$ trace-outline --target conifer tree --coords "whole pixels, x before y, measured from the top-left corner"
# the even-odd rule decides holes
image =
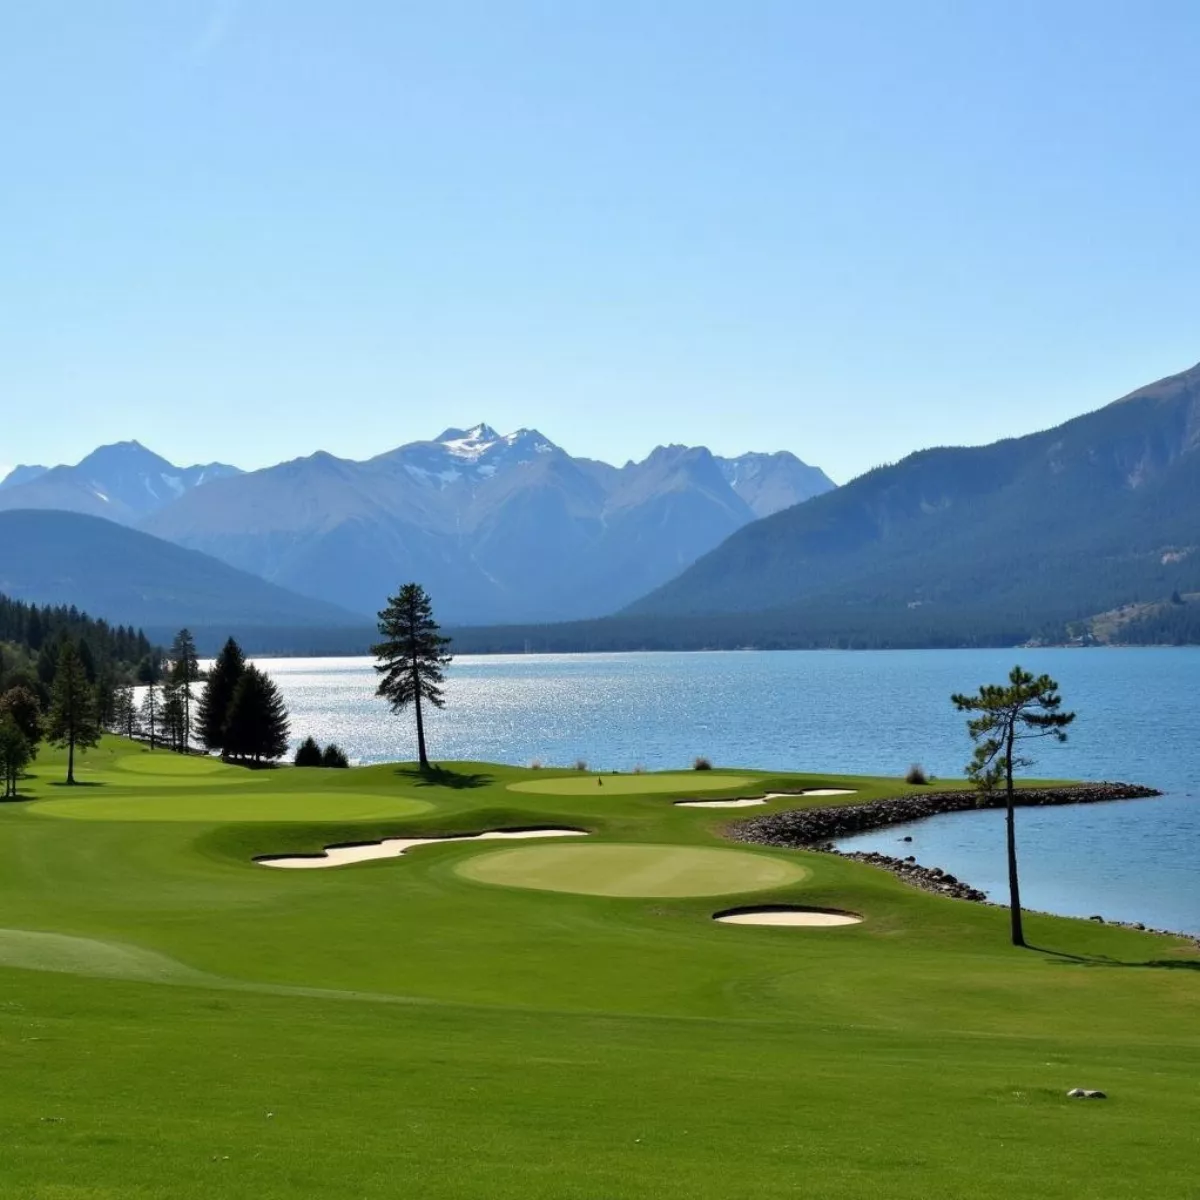
[[[3,782],[3,797],[7,799],[16,797],[18,780],[21,774],[34,756],[34,749],[10,713],[0,714],[0,778]]]
[[[164,743],[177,752],[186,750],[185,735],[185,708],[182,685],[174,682],[173,678],[167,678],[161,686],[162,706],[161,717]]]
[[[140,732],[140,720],[133,687],[129,685],[121,685],[114,693],[112,728],[114,732],[122,736],[132,739]]]
[[[246,665],[239,678],[229,708],[223,738],[223,748],[225,755],[258,764],[265,760],[277,759],[287,753],[289,730],[288,715],[278,688],[268,676],[253,665]]]
[[[146,688],[142,701],[140,713],[140,723],[148,738],[151,752],[156,748],[156,739],[161,735],[163,702],[160,686],[156,683],[151,683]]]
[[[209,751],[224,749],[225,730],[231,702],[239,680],[246,667],[244,655],[238,643],[231,637],[225,644],[209,672],[208,679],[197,708],[197,721],[199,738]]]
[[[50,708],[47,720],[47,734],[50,741],[68,749],[67,785],[74,785],[74,759],[76,749],[84,750],[95,745],[99,739],[100,730],[95,717],[93,689],[89,686],[76,646],[70,640],[61,644],[53,683]]]
[[[293,760],[294,766],[309,768],[322,766],[322,754],[321,749],[315,740],[310,736],[302,741],[297,749]]]
[[[1037,738],[1050,737],[1060,742],[1067,740],[1065,729],[1075,718],[1074,712],[1062,712],[1058,684],[1046,674],[1036,677],[1017,666],[1012,669],[1007,685],[983,685],[975,695],[955,694],[950,698],[958,711],[981,714],[968,720],[968,732],[975,745],[974,756],[966,771],[983,792],[991,792],[1003,779],[1006,799],[1006,841],[1009,885],[1011,939],[1014,946],[1025,946],[1020,898],[1015,836],[1014,801],[1014,769],[1031,765],[1032,759],[1015,754],[1017,743]]]
[[[380,635],[385,639],[371,648],[376,660],[375,669],[382,676],[375,694],[388,700],[394,713],[401,713],[411,705],[414,709],[420,769],[429,770],[425,738],[422,703],[427,702],[437,708],[444,707],[443,691],[444,669],[452,660],[446,649],[451,640],[440,635],[440,627],[433,618],[430,598],[419,584],[410,583],[403,586],[378,615]]]
[[[189,630],[185,627],[176,635],[169,654],[172,664],[171,679],[182,688],[183,718],[183,750],[190,750],[192,731],[192,686],[199,678],[200,669],[198,656],[194,639]]]
[[[321,757],[321,766],[327,768],[349,768],[349,762],[345,752],[334,743],[329,743],[325,748]]]

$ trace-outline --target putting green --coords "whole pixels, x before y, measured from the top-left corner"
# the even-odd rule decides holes
[[[571,845],[524,847],[474,856],[456,866],[458,875],[476,882],[526,888],[606,896],[653,897],[719,895],[764,889],[798,882],[810,874],[802,865],[779,858],[742,851],[666,845],[623,844]]]
[[[209,775],[238,770],[218,758],[198,755],[185,756],[164,750],[154,751],[145,750],[140,753],[125,755],[116,760],[115,766],[118,770],[176,777],[192,775]]]
[[[178,821],[212,823],[338,821],[384,819],[427,811],[431,804],[411,797],[329,793],[300,793],[226,792],[160,796],[156,795],[110,796],[89,790],[88,795],[37,801],[28,810],[41,816],[100,821]]]
[[[583,773],[576,775],[522,781],[508,785],[508,790],[526,793],[565,795],[616,795],[668,792],[684,795],[695,792],[733,789],[755,784],[754,778],[746,775],[730,775],[706,772],[676,772],[663,774],[628,774],[600,775]]]

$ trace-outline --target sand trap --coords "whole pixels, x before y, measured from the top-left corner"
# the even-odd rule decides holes
[[[774,800],[789,799],[811,796],[815,797],[849,795],[855,794],[852,790],[836,789],[816,789],[791,793],[768,793],[761,797],[717,800],[688,800],[676,801],[675,805],[679,807],[704,808],[741,808],[762,805]]]
[[[415,847],[450,842],[481,840],[520,839],[587,836],[586,831],[566,828],[487,831],[483,833],[420,838],[392,838],[365,844],[329,846],[320,855],[268,856],[256,858],[256,862],[264,866],[292,869],[316,869],[347,865],[367,861],[398,857]]]
[[[854,914],[843,912],[780,906],[733,909],[714,914],[714,920],[724,923],[744,925],[807,927],[829,927],[851,925],[861,923],[862,918]]]

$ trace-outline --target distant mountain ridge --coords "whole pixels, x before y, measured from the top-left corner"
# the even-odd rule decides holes
[[[0,483],[0,509],[54,509],[85,513],[132,525],[195,488],[213,480],[239,474],[239,469],[228,464],[214,463],[179,468],[133,440],[100,447],[74,466],[17,466]]]
[[[1130,604],[1155,602],[1200,589],[1200,370],[1198,365],[1050,430],[981,447],[928,449],[740,530],[684,572],[625,610],[628,619],[698,620],[707,628],[718,615],[747,641],[768,627],[777,641],[793,637],[836,642],[839,630],[888,631],[896,645],[935,639],[943,632],[991,629],[991,637],[1030,637],[1044,630],[1087,632],[1091,616]]]
[[[224,464],[180,469],[133,441],[99,449],[75,467],[17,468],[0,487],[0,509],[51,508],[103,516],[204,553],[302,594],[369,617],[402,579],[422,579],[446,621],[458,623],[563,619],[599,615],[632,601],[671,577],[736,529],[760,516],[834,486],[824,473],[786,452],[719,458],[702,447],[659,446],[645,461],[616,466],[570,455],[534,428],[502,434],[484,422],[469,428],[452,427],[430,440],[409,443],[359,463],[322,452],[246,474]]]

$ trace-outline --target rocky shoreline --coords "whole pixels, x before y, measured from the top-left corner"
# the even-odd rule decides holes
[[[927,892],[976,903],[993,904],[985,893],[940,868],[922,866],[911,855],[903,858],[875,852],[848,852],[837,849],[833,840],[893,825],[904,824],[935,815],[981,808],[1004,808],[1004,794],[986,795],[974,790],[935,792],[879,800],[861,804],[784,811],[734,823],[728,830],[733,839],[759,845],[820,851],[887,870],[905,882]],[[1016,793],[1016,807],[1097,803],[1160,796],[1159,790],[1133,784],[1108,782],[1021,790]],[[1095,922],[1188,939],[1200,945],[1195,935],[1148,927],[1139,922],[1105,921],[1101,916],[1092,916]]]

